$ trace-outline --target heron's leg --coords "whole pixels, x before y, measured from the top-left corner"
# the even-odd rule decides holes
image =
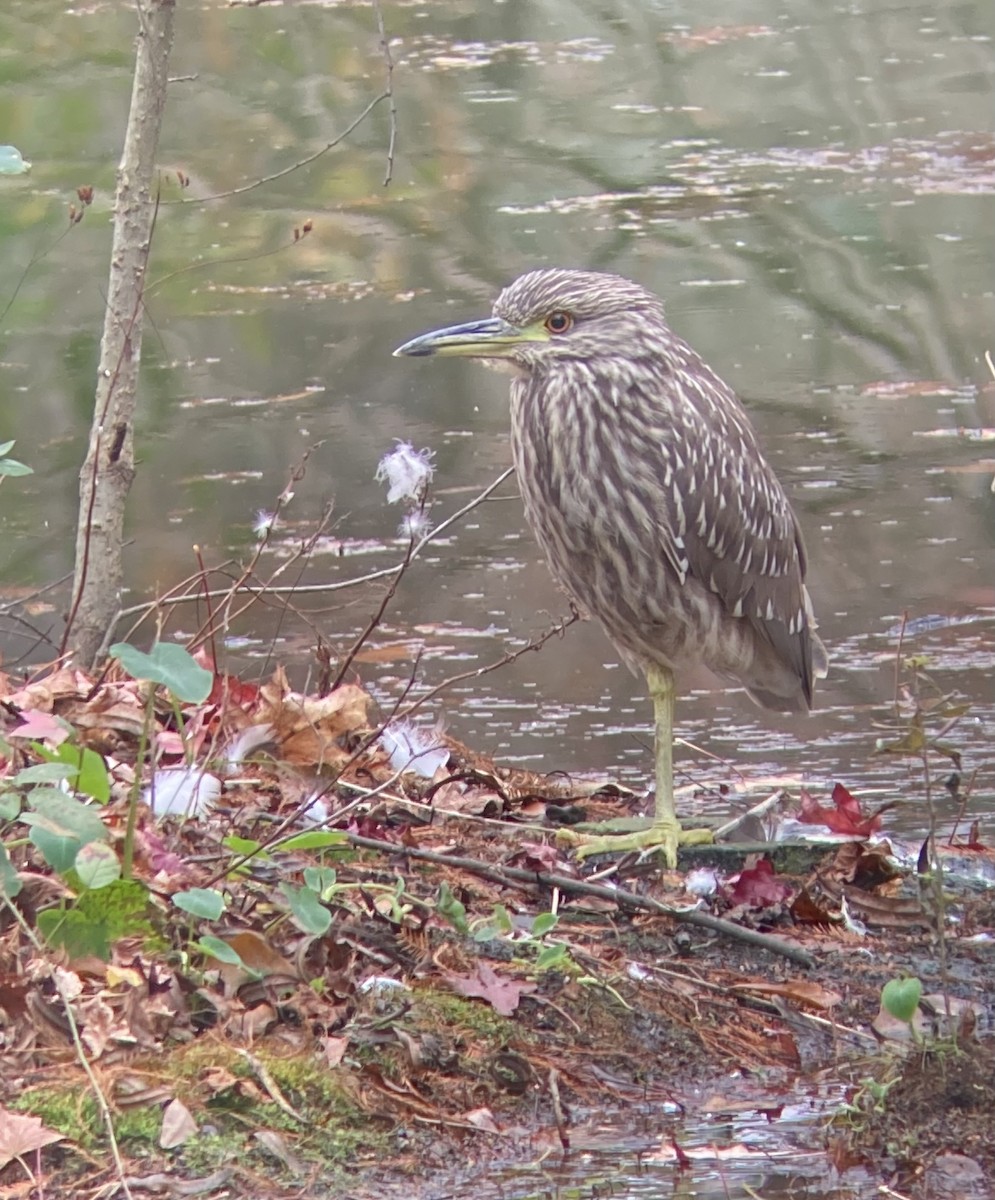
[[[673,743],[675,692],[675,682],[673,672],[667,668],[650,666],[646,674],[649,693],[654,705],[655,751],[655,823],[677,823],[673,787]]]
[[[600,853],[661,850],[669,868],[676,866],[678,845],[710,843],[713,839],[712,831],[707,829],[682,830],[676,816],[673,786],[673,737],[675,686],[673,673],[665,667],[649,667],[647,671],[647,684],[654,706],[655,730],[655,772],[656,786],[654,816],[649,828],[635,832],[595,835],[569,830],[560,831],[557,841],[576,847],[579,859]]]

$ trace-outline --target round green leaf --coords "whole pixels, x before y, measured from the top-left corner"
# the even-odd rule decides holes
[[[11,899],[18,895],[22,887],[22,883],[14,866],[11,862],[4,846],[0,843],[0,893]]]
[[[121,868],[117,855],[110,846],[102,842],[91,842],[81,848],[75,858],[75,868],[81,883],[91,890],[102,889],[120,878]]]
[[[31,809],[22,814],[21,820],[30,825],[42,824],[52,832],[64,836],[75,836],[82,845],[92,841],[109,841],[109,833],[98,811],[75,798],[53,788],[38,788],[30,794]]]
[[[318,896],[308,888],[282,884],[281,890],[286,898],[294,918],[299,926],[305,933],[316,936],[320,936],[327,932],[331,924],[332,918],[330,911],[322,904]]]
[[[212,957],[221,962],[233,965],[243,965],[241,957],[228,943],[212,935],[204,935],[194,944],[207,955]]]
[[[74,776],[77,772],[72,766],[64,762],[49,761],[33,765],[18,772],[12,781],[15,786],[20,786],[28,784],[45,784],[56,785]]]
[[[213,674],[199,665],[185,648],[176,643],[157,642],[147,654],[126,643],[117,643],[110,648],[111,655],[119,660],[124,668],[133,678],[163,685],[182,702],[199,703],[205,701],[213,686]]]
[[[889,981],[882,990],[881,999],[882,1007],[895,1019],[907,1024],[911,1022],[916,1012],[922,992],[922,984],[918,978],[902,978]]]
[[[306,887],[319,896],[324,896],[327,889],[331,889],[335,886],[337,877],[335,869],[328,867],[308,867],[303,870],[303,879]]]
[[[223,895],[215,889],[195,888],[173,894],[172,901],[180,909],[187,912],[196,917],[207,920],[217,920],[222,914],[226,907]]]
[[[11,821],[17,818],[21,810],[21,797],[14,791],[0,792],[0,821]]]
[[[54,789],[37,787],[30,795],[31,809],[21,813],[20,820],[30,827],[29,840],[39,849],[48,865],[60,874],[64,874],[75,866],[75,860],[82,847],[92,842],[104,842],[110,839],[99,813],[74,798]]]

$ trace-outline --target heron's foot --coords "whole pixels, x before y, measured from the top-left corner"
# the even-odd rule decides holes
[[[676,866],[678,846],[711,844],[714,839],[712,830],[704,828],[684,829],[675,818],[656,818],[648,828],[634,832],[597,835],[566,829],[558,831],[557,843],[575,848],[579,859],[602,853],[622,853],[635,850],[643,853],[662,852],[667,868],[672,869]]]

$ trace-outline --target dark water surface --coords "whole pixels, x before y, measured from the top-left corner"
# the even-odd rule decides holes
[[[383,2],[395,66],[397,145],[391,185],[383,187],[390,120],[384,102],[347,140],[312,164],[245,192],[232,191],[289,167],[333,140],[384,87],[374,11],[349,2],[236,8],[211,0],[178,9],[173,88],[159,157],[166,173],[153,255],[128,568],[131,603],[171,586],[194,570],[193,544],[212,562],[250,555],[255,511],[272,508],[294,465],[314,446],[284,523],[262,558],[263,572],[290,558],[332,500],[336,523],[303,570],[290,565],[285,582],[340,579],[397,561],[399,516],[373,478],[379,457],[400,437],[436,452],[435,520],[461,506],[509,463],[506,380],[471,364],[395,361],[392,347],[434,325],[486,313],[495,291],[523,268],[544,263],[608,268],[637,278],[666,297],[672,324],[741,392],[800,515],[809,546],[814,597],[834,663],[811,720],[767,717],[705,675],[685,680],[679,730],[700,749],[682,754],[683,783],[765,788],[772,779],[804,777],[819,795],[835,780],[910,802],[888,820],[911,832],[921,827],[922,770],[871,751],[891,713],[898,628],[908,613],[909,637],[937,690],[960,692],[971,709],[952,735],[976,780],[972,809],[992,811],[995,691],[995,389],[983,355],[992,346],[995,239],[991,2],[729,3]],[[35,164],[29,176],[0,179],[1,301],[0,434],[37,473],[0,487],[0,580],[7,598],[70,571],[78,466],[84,453],[107,272],[110,199],[131,86],[133,16],[126,5],[8,0],[0,14],[0,134]],[[590,624],[431,705],[453,734],[503,759],[545,770],[608,770],[637,786],[649,773],[649,704],[597,628]],[[526,531],[515,490],[508,484],[412,567],[376,641],[423,644],[418,687],[499,658],[566,611]],[[232,665],[251,675],[288,661],[305,681],[315,634],[279,609],[256,607],[232,631]],[[332,644],[348,644],[378,600],[368,589],[308,598],[312,622]],[[46,659],[31,630],[7,614],[0,629],[6,661]],[[359,669],[385,698],[406,683],[411,657]],[[80,183],[97,188],[95,206],[61,241],[67,205]],[[57,637],[61,600],[33,626]],[[708,791],[702,806],[725,816],[732,801]],[[173,620],[177,635],[199,626],[192,608]],[[314,231],[294,247],[291,231],[310,217]]]

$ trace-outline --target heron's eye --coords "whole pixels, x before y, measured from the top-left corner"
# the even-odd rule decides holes
[[[551,313],[546,319],[544,323],[546,330],[550,333],[556,335],[560,335],[564,334],[570,330],[574,324],[574,320],[571,314],[565,311],[558,310]]]

